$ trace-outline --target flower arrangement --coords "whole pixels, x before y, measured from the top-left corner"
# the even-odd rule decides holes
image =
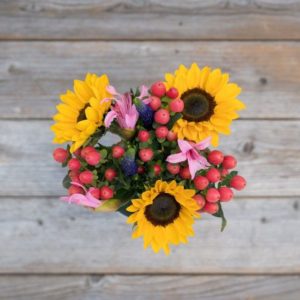
[[[216,147],[219,143],[219,134],[230,135],[230,123],[239,117],[237,111],[244,109],[245,105],[237,98],[241,90],[239,86],[229,82],[229,75],[218,69],[212,70],[208,67],[200,68],[195,62],[188,68],[182,65],[173,73],[165,73],[165,81],[155,82],[150,88],[143,86],[125,93],[120,93],[111,85],[106,75],[87,74],[85,81],[75,80],[73,92],[69,90],[60,97],[62,102],[57,107],[57,113],[53,118],[55,123],[51,128],[55,135],[54,143],[68,143],[66,148],[56,148],[53,153],[54,159],[69,169],[62,183],[68,190],[68,195],[60,199],[83,206],[95,212],[105,212],[116,211],[128,217],[126,222],[133,225],[132,238],[144,237],[144,248],[151,246],[154,252],[164,251],[168,255],[172,244],[187,243],[187,238],[195,235],[192,226],[195,219],[200,217],[200,213],[207,213],[222,220],[221,230],[227,225],[222,206],[233,199],[233,190],[242,190],[247,182],[234,170],[238,162],[232,155],[225,155],[219,150],[210,150],[210,145]],[[108,135],[113,135],[115,142],[108,145],[105,141]]]

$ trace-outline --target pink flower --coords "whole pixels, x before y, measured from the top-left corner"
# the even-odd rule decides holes
[[[113,86],[108,86],[107,91],[114,96],[113,101],[114,99],[114,103],[111,108],[111,109],[107,114],[104,121],[105,127],[109,128],[114,119],[116,119],[120,127],[124,129],[134,129],[138,119],[139,115],[137,110],[135,106],[132,102],[132,98],[130,93],[121,94],[117,93],[117,92]],[[106,101],[109,99],[105,99],[101,101]]]
[[[90,188],[89,191],[86,190],[84,186],[80,184],[75,182],[71,182],[72,184],[80,187],[84,190],[86,194],[85,195],[81,194],[74,194],[69,196],[63,197],[60,198],[60,200],[70,203],[72,203],[83,206],[92,208],[96,208],[100,206],[105,202],[100,200],[99,200],[92,195],[90,191],[94,188]]]
[[[209,164],[205,157],[201,156],[198,151],[203,150],[209,146],[211,138],[210,137],[206,139],[197,144],[183,140],[178,140],[178,144],[181,151],[181,152],[174,154],[168,156],[166,160],[171,163],[175,163],[182,162],[187,160],[192,179],[194,178],[197,171],[202,169],[206,169],[209,165]]]
[[[148,105],[151,101],[151,98],[148,91],[150,89],[147,86],[143,85],[142,86],[141,85],[139,89],[140,93],[140,96],[138,97],[137,98],[141,100],[142,102],[143,100],[143,103]]]

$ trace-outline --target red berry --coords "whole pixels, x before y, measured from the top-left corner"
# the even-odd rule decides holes
[[[81,183],[79,178],[79,174],[78,171],[70,171],[69,174],[69,176],[72,182]]]
[[[206,196],[206,200],[209,202],[218,202],[220,199],[220,195],[219,191],[215,188],[209,188],[207,191]]]
[[[246,180],[241,176],[237,175],[233,177],[230,182],[230,186],[237,190],[241,190],[245,188],[246,184]]]
[[[206,175],[206,177],[210,182],[214,183],[219,181],[221,177],[219,170],[215,169],[216,168],[212,168],[210,169],[209,169]]]
[[[172,100],[169,104],[170,110],[173,112],[178,112],[178,113],[183,111],[184,107],[184,104],[183,100],[179,99],[176,99]]]
[[[166,167],[169,173],[172,173],[170,174],[175,175],[179,173],[180,171],[180,166],[177,164],[168,163]]]
[[[79,174],[79,178],[82,183],[85,184],[91,184],[93,181],[94,175],[91,171],[85,170],[87,171],[84,171]]]
[[[142,142],[147,142],[150,137],[150,133],[149,132],[145,130],[141,130],[140,132],[139,130],[138,137],[139,141]]]
[[[111,188],[107,186],[103,186],[100,190],[100,195],[101,199],[105,200],[110,199],[112,198],[114,193],[112,189]]]
[[[220,194],[220,201],[225,202],[226,202],[230,201],[233,197],[233,192],[230,188],[226,187],[220,187],[218,190]]]
[[[170,119],[170,115],[168,111],[165,109],[162,108],[160,109],[159,110],[155,112],[154,117],[155,122],[159,123],[160,124],[164,125],[168,123]]]
[[[74,154],[79,157],[81,156],[81,150],[83,149],[79,148],[75,151],[74,150]]]
[[[165,86],[163,82],[159,82],[159,81],[152,84],[151,89],[152,96],[153,95],[159,97],[161,97],[165,95],[166,91],[166,90]]]
[[[156,164],[153,166],[154,173],[156,177],[157,176],[161,173],[161,169],[160,165]]]
[[[237,163],[236,159],[232,156],[228,155],[226,156],[225,156],[223,161],[222,164],[223,168],[228,169],[232,169],[236,167]]]
[[[161,126],[157,128],[156,127],[155,133],[157,138],[162,139],[166,138],[168,134],[169,131],[167,127],[165,126]]]
[[[100,189],[98,188],[91,187],[89,190],[89,191],[92,195],[94,197],[98,199],[100,199]]]
[[[181,168],[180,171],[180,176],[184,179],[190,179],[191,177],[190,170],[189,172],[189,167],[183,167],[185,168]]]
[[[79,160],[75,158],[74,158],[70,159],[70,160],[68,164],[69,169],[75,171],[76,171],[80,170],[81,166],[81,164]]]
[[[172,99],[176,99],[177,98],[179,94],[177,89],[173,87],[172,87],[166,92],[166,96]]]
[[[221,169],[220,173],[222,178],[226,177],[229,173],[230,172],[226,169]]]
[[[217,150],[214,150],[210,152],[208,156],[208,161],[213,164],[216,165],[218,165],[222,163],[224,158],[224,156],[222,152]]]
[[[200,176],[196,176],[194,180],[194,184],[196,189],[201,190],[205,190],[209,184],[209,180],[206,177],[202,176],[198,175]]]
[[[80,187],[79,186],[71,185],[68,190],[68,194],[70,195],[77,194],[84,194],[84,190]]]
[[[53,152],[53,156],[54,160],[60,163],[64,163],[68,157],[68,151],[62,148],[56,148]]]
[[[85,156],[85,159],[88,164],[94,166],[95,166],[100,162],[101,158],[101,154],[99,152],[95,151],[90,151],[92,152],[88,152]]]
[[[154,154],[152,149],[148,148],[144,148],[139,151],[139,156],[140,158],[143,162],[147,162],[151,160],[153,156],[153,154]]]
[[[117,145],[113,147],[112,150],[112,156],[115,158],[120,158],[124,155],[125,151],[121,146]]]
[[[105,175],[104,175],[106,179],[106,180],[110,181],[110,182],[114,180],[117,175],[117,173],[114,169],[110,168],[109,168],[105,171]]]
[[[145,172],[145,168],[142,166],[138,166],[138,172],[137,170],[138,174],[143,174]]]
[[[86,155],[90,152],[96,151],[96,150],[95,148],[91,146],[88,146],[82,149],[80,154],[82,158],[84,158],[85,160]]]
[[[177,140],[177,133],[172,132],[174,131],[169,131],[167,136],[167,140],[169,141],[173,141]]]
[[[219,208],[219,207],[217,203],[214,203],[206,202],[205,206],[203,207],[202,211],[210,214],[214,214],[218,212]]]
[[[161,106],[161,102],[160,98],[159,98],[155,96],[151,96],[151,103],[150,101],[149,106],[153,109],[151,110],[157,111]]]
[[[197,203],[199,206],[199,210],[203,208],[204,207],[206,203],[205,199],[202,195],[198,194],[194,196],[193,199],[195,199]]]

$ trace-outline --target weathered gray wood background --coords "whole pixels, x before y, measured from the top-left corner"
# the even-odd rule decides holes
[[[185,1],[137,0],[0,0],[0,269],[0,299],[50,300],[55,299],[221,299],[300,299],[300,117],[300,0],[189,0]],[[232,74],[232,79],[244,87],[241,98],[248,104],[248,110],[243,112],[241,120],[234,123],[232,136],[222,139],[221,149],[235,154],[239,159],[241,172],[248,178],[248,187],[240,197],[225,207],[229,222],[228,230],[220,234],[218,220],[207,216],[196,224],[196,235],[187,246],[176,248],[169,257],[143,250],[141,240],[130,240],[130,229],[122,216],[93,214],[74,206],[69,206],[56,200],[64,192],[59,184],[65,173],[51,159],[52,135],[49,129],[59,94],[71,87],[73,78],[82,78],[86,72],[108,73],[113,83],[122,89],[156,80],[166,71],[172,70],[180,63],[188,64],[194,61],[220,68]]]

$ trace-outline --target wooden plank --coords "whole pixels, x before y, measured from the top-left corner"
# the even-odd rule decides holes
[[[162,42],[1,42],[0,50],[0,118],[50,118],[55,112],[55,105],[59,103],[58,95],[71,88],[73,79],[84,78],[86,72],[108,73],[112,82],[120,91],[124,91],[143,83],[150,84],[157,80],[163,79],[163,74],[176,69],[180,62],[189,65],[193,60],[202,65],[208,65],[221,68],[232,75],[231,79],[243,87],[244,91],[240,97],[248,106],[248,110],[240,112],[243,118],[299,118],[300,113],[299,98],[300,72],[300,43],[294,42]],[[271,58],[276,58],[276,64]]]
[[[138,40],[151,39],[267,39],[300,39],[299,29],[300,25],[300,0],[258,0],[254,1],[248,0],[213,0],[199,1],[189,0],[183,2],[179,0],[162,2],[157,0],[139,1],[129,0],[123,1],[117,0],[107,1],[103,0],[84,2],[84,3],[73,0],[28,1],[24,0],[8,0],[0,2],[0,39],[7,39],[98,39],[112,40],[117,39],[134,39]]]
[[[6,300],[10,299],[19,300],[85,300],[108,299],[117,300],[137,299],[150,300],[154,299],[161,300],[174,299],[178,300],[185,299],[195,300],[200,299],[206,300],[210,299],[221,300],[238,300],[242,299],[263,300],[267,299],[272,300],[298,300],[300,297],[300,280],[299,276],[122,276],[118,275],[98,276],[56,276],[0,276],[0,300]]]
[[[232,135],[222,137],[220,148],[226,153],[235,155],[239,161],[239,172],[248,179],[248,188],[239,195],[247,196],[259,196],[263,195],[270,196],[289,196],[300,195],[300,158],[299,154],[300,148],[299,140],[300,132],[300,121],[236,121],[232,127]],[[0,121],[0,173],[1,183],[0,196],[45,195],[62,195],[66,192],[61,186],[61,181],[65,175],[66,171],[53,161],[52,152],[55,146],[50,144],[53,136],[49,128],[51,123],[47,121]]]
[[[300,236],[297,229],[300,225],[299,197],[295,198],[278,198],[240,199],[227,203],[224,207],[228,222],[228,226],[224,232],[220,233],[220,220],[209,215],[203,215],[201,219],[196,221],[194,227],[196,234],[188,244],[172,248],[172,252],[168,257],[161,253],[156,255],[149,249],[143,251],[143,243],[141,239],[131,240],[131,226],[127,224],[124,216],[116,213],[96,214],[75,205],[68,205],[55,198],[10,198],[5,197],[0,200],[0,220],[1,224],[0,243],[0,273],[8,274],[25,273],[65,273],[104,274],[108,273],[155,274],[161,273],[166,274],[180,273],[211,274],[217,273],[228,274],[232,273],[281,274],[300,274]]]

